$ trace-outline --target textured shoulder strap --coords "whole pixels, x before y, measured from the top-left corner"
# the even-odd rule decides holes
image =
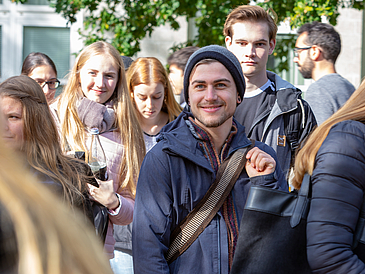
[[[182,221],[172,233],[171,236],[170,246],[165,256],[166,259],[169,264],[185,252],[204,230],[214,217],[219,210],[231,191],[234,185],[246,164],[246,155],[249,150],[254,147],[254,140],[251,140],[252,144],[249,146],[238,150],[229,158],[224,161],[219,168],[215,180],[202,199],[186,217]]]

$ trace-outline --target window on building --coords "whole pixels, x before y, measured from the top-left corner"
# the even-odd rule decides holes
[[[34,52],[41,52],[47,55],[52,59],[55,64],[57,69],[58,77],[61,81],[61,85],[56,92],[56,96],[60,94],[62,90],[62,84],[66,81],[62,81],[69,71],[70,63],[70,28],[46,27],[24,27],[23,38],[23,61],[29,53]]]
[[[49,3],[49,0],[28,0],[24,3],[27,5],[47,5],[48,7]]]
[[[296,36],[291,34],[277,34],[276,46],[273,54],[269,56],[268,65],[267,64],[268,69],[273,71],[279,75],[280,77],[296,86],[304,85],[304,79],[298,69],[296,64],[293,62],[294,56],[293,48],[295,47]],[[282,63],[286,61],[286,64]]]
[[[23,48],[23,61],[27,55],[32,52],[41,52],[47,54],[54,62],[56,66],[58,73],[58,78],[64,78],[69,71],[70,61],[70,28],[43,27],[24,27]]]

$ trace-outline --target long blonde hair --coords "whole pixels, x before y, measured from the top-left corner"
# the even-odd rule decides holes
[[[142,84],[149,85],[153,83],[161,83],[164,87],[164,100],[163,105],[161,110],[167,113],[169,122],[173,121],[180,113],[182,109],[179,104],[175,100],[173,91],[166,71],[161,63],[157,58],[151,57],[142,57],[135,60],[129,68],[127,72],[127,83],[130,93],[133,93],[135,86]],[[137,108],[135,104],[133,104],[135,108],[136,112],[138,112]]]
[[[77,100],[81,97],[84,96],[80,86],[80,77],[79,73],[83,66],[91,57],[104,54],[112,57],[115,67],[119,69],[118,81],[115,91],[110,99],[116,114],[116,120],[114,125],[119,132],[121,141],[124,147],[124,155],[122,157],[119,174],[121,178],[119,182],[119,189],[127,189],[134,197],[136,189],[136,181],[138,178],[140,168],[145,152],[145,146],[143,136],[143,132],[139,124],[127,87],[124,67],[122,59],[118,51],[111,45],[105,42],[100,41],[92,44],[83,49],[77,58],[75,64],[70,73],[66,87],[60,97],[58,105],[58,111],[61,124],[61,129],[62,135],[61,140],[63,147],[69,146],[74,150],[80,150],[87,151],[85,144],[85,127],[78,116],[76,105]]]
[[[19,101],[22,105],[22,110],[24,138],[23,152],[29,165],[43,175],[49,176],[53,180],[61,184],[63,188],[64,198],[72,205],[78,205],[83,203],[84,199],[83,192],[87,192],[85,180],[87,180],[86,169],[85,165],[63,154],[60,144],[56,125],[49,109],[46,98],[41,87],[32,79],[24,75],[9,78],[0,84],[0,97],[9,97]]]
[[[42,184],[38,183],[28,171],[22,169],[21,163],[14,153],[9,151],[0,140],[0,205],[8,215],[15,233],[16,240],[11,242],[17,246],[15,253],[6,253],[16,265],[10,265],[20,274],[32,273],[37,274],[57,274],[68,273],[72,274],[87,273],[91,274],[108,273],[112,274],[108,260],[103,251],[102,245],[96,237],[95,232],[90,225],[86,224],[83,217],[77,212],[72,212],[52,193]]]
[[[314,170],[315,158],[319,149],[326,138],[332,126],[342,121],[349,120],[359,121],[360,122],[365,123],[365,81],[363,81],[357,90],[352,95],[344,105],[344,106],[340,109],[313,131],[303,147],[298,153],[295,160],[294,177],[292,183],[295,188],[300,188],[303,177],[305,173],[312,175]]]

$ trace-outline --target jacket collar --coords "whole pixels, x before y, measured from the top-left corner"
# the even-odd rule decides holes
[[[188,117],[193,117],[192,113],[184,110],[175,120],[167,125],[161,130],[161,134],[159,139],[163,144],[162,150],[166,153],[173,155],[177,155],[181,157],[185,158],[194,163],[213,172],[213,170],[211,166],[201,150],[200,150],[198,141],[193,136],[185,121]],[[251,142],[246,136],[244,127],[235,120],[237,127],[237,133],[234,137],[231,143],[228,154],[229,156],[235,151],[241,148],[249,146]]]
[[[296,108],[297,106],[297,99],[301,97],[301,91],[290,83],[284,80],[276,74],[272,72],[268,71],[267,72],[267,77],[272,81],[275,83],[276,91],[276,95],[277,99],[276,102],[282,113],[283,112],[288,112]]]

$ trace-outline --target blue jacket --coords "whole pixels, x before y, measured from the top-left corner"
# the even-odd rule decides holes
[[[365,185],[365,124],[354,121],[344,121],[333,126],[318,152],[315,161],[315,167],[311,178],[312,184],[312,200],[307,221],[307,249],[308,261],[314,273],[365,273],[365,264],[355,255],[351,249],[353,237],[363,200]]]
[[[133,226],[133,256],[135,273],[228,273],[228,246],[226,225],[220,211],[215,217],[189,249],[168,266],[164,256],[169,246],[171,233],[203,197],[214,180],[216,175],[185,122],[189,114],[183,111],[174,122],[168,124],[161,135],[162,140],[155,145],[147,154],[143,162],[137,186]],[[254,177],[250,180],[244,170],[241,174],[232,191],[234,201],[239,224],[251,183],[256,184],[264,184],[273,188],[287,190],[287,184],[279,165],[277,165],[276,172],[270,175]],[[246,137],[243,126],[237,123],[238,131],[232,141],[229,154],[240,148],[246,147],[251,143]],[[256,146],[272,155],[276,159],[275,152],[269,147],[257,141]]]

